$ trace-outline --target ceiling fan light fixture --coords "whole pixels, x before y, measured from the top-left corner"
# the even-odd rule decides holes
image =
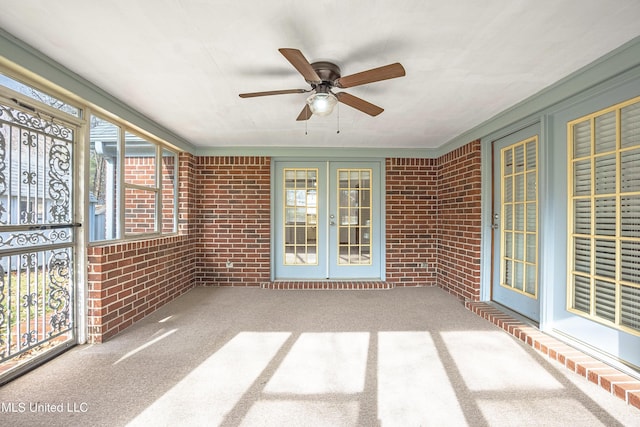
[[[319,116],[326,116],[332,113],[333,109],[338,101],[336,97],[331,93],[327,92],[328,93],[317,93],[313,94],[307,98],[307,103],[312,113]]]

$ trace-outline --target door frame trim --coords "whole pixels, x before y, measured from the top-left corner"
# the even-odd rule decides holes
[[[276,281],[275,272],[275,243],[276,218],[274,214],[275,208],[277,184],[276,179],[276,165],[281,162],[326,162],[327,166],[331,162],[372,162],[379,163],[380,167],[380,194],[379,192],[380,201],[380,281],[386,281],[386,158],[372,157],[362,157],[358,158],[352,157],[343,158],[337,157],[301,157],[272,157],[270,164],[270,228],[271,232],[270,247],[270,281]],[[352,281],[355,279],[344,279],[348,281]],[[328,279],[332,282],[337,280]],[[319,281],[315,279],[308,280]]]
[[[492,301],[492,293],[493,275],[499,273],[493,271],[494,230],[492,229],[493,219],[493,147],[495,142],[532,126],[538,125],[540,131],[538,135],[538,199],[539,209],[538,226],[539,250],[544,247],[545,220],[547,200],[546,192],[549,181],[547,177],[547,155],[546,142],[548,138],[548,131],[547,116],[535,114],[489,135],[481,139],[481,234],[480,301]],[[544,271],[545,260],[544,251],[540,251],[538,262],[539,275],[538,298],[540,304],[539,323],[542,328],[547,319],[546,306],[545,276],[540,272]]]
[[[499,214],[499,226],[496,230],[492,227],[493,258],[492,275],[492,301],[503,305],[531,319],[537,323],[540,317],[540,252],[540,241],[541,231],[539,187],[540,165],[539,149],[540,143],[541,124],[537,123],[498,139],[492,141],[493,161],[492,167],[493,180],[492,197],[493,203],[492,216]],[[502,284],[504,271],[503,250],[504,224],[506,223],[504,203],[504,178],[503,163],[505,150],[531,142],[535,139],[536,149],[535,169],[536,177],[536,196],[535,200],[536,210],[536,226],[535,230],[536,244],[536,255],[535,259],[536,281],[535,295],[530,294],[523,289],[515,289]],[[524,229],[526,237],[531,235],[527,225]],[[531,203],[525,197],[526,207]],[[522,213],[528,218],[528,209]],[[515,236],[512,244],[515,249],[516,241]],[[522,241],[523,246],[527,244],[528,239]],[[522,270],[523,280],[526,273]],[[513,181],[514,189],[517,181]],[[513,280],[517,279],[514,272]],[[514,260],[514,270],[517,265]],[[523,255],[527,248],[523,248]],[[516,229],[514,223],[512,230]],[[528,191],[523,181],[525,186],[524,191]],[[515,168],[512,174],[516,174]],[[525,169],[527,176],[529,171]],[[523,155],[527,155],[523,150]],[[529,263],[528,259],[525,263]]]

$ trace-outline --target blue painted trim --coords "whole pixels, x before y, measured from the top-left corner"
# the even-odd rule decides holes
[[[555,142],[550,130],[554,116],[558,112],[563,111],[577,104],[582,104],[587,100],[599,96],[640,79],[640,37],[632,47],[638,52],[638,57],[634,59],[636,65],[604,81],[599,80],[597,84],[584,85],[588,88],[580,92],[573,93],[554,104],[547,105],[540,110],[505,125],[501,128],[494,130],[481,138],[481,154],[482,158],[481,175],[482,182],[481,205],[482,237],[481,256],[484,261],[481,265],[481,299],[487,301],[491,299],[491,266],[486,261],[492,254],[491,233],[492,213],[491,158],[492,142],[539,122],[541,123],[539,159],[540,163],[539,180],[542,210],[540,214],[539,248],[545,248],[541,251],[539,268],[546,277],[540,276],[540,283],[552,281],[547,273],[554,268],[553,253],[554,248],[547,243],[554,238],[544,230],[554,229],[548,222],[553,222],[554,208],[550,205],[554,202],[546,197],[553,191],[555,170],[547,165],[553,164],[551,144],[557,143],[566,144],[564,140]],[[545,330],[552,321],[552,315],[549,311],[555,296],[542,286],[540,296],[541,301],[540,328]],[[462,143],[462,139],[459,145],[464,145],[472,140]],[[496,121],[493,125],[498,125],[501,121]],[[524,107],[520,111],[525,112]]]
[[[315,158],[341,159],[347,157],[361,160],[365,159],[396,158],[434,158],[439,157],[439,151],[435,149],[368,148],[369,147],[355,148],[333,147],[318,148],[318,147],[309,148],[305,147],[248,147],[198,147],[194,154],[198,156],[259,156],[306,159]]]
[[[386,177],[386,158],[340,157],[339,160],[333,157],[322,158],[288,157],[275,157],[271,159],[271,168],[270,173],[272,185],[270,187],[271,200],[270,201],[271,212],[275,212],[276,204],[280,201],[282,196],[277,193],[278,188],[277,173],[278,166],[293,164],[297,166],[295,162],[311,162],[316,163],[320,162],[325,163],[328,168],[332,163],[345,162],[357,165],[359,163],[376,164],[378,168],[378,184],[380,187],[377,204],[374,208],[379,212],[378,236],[376,244],[379,249],[379,264],[377,267],[380,276],[371,277],[371,279],[386,281]],[[270,256],[271,267],[270,276],[271,281],[277,280],[276,273],[276,263],[278,259],[275,251],[278,250],[275,246],[277,238],[274,237],[278,231],[276,227],[276,221],[277,215],[271,215],[270,225],[271,229]],[[346,277],[335,277],[336,280],[348,279]],[[330,180],[328,174],[325,178],[327,184]]]
[[[480,301],[490,301],[492,296],[491,276],[492,268],[491,261],[493,249],[492,235],[493,231],[491,227],[492,223],[492,213],[493,209],[492,202],[492,194],[493,190],[492,185],[492,140],[488,140],[483,139],[481,142],[481,244],[480,287]]]

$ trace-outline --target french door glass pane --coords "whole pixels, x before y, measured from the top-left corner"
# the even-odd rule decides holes
[[[524,231],[525,223],[525,205],[523,204],[515,204],[515,230],[520,231]]]
[[[513,205],[509,204],[504,206],[504,229],[507,230],[513,230]]]
[[[524,145],[517,145],[514,149],[514,153],[515,171],[516,173],[524,171],[525,167],[525,160]]]
[[[524,234],[522,233],[515,233],[515,241],[514,248],[515,250],[514,259],[518,261],[523,261],[524,259]]]
[[[525,187],[524,182],[525,176],[521,174],[515,176],[515,201],[518,202],[523,202],[525,199]]]
[[[527,203],[527,225],[526,230],[529,232],[537,232],[537,205],[534,201],[533,203]]]
[[[513,233],[509,232],[505,232],[504,235],[505,238],[504,243],[504,257],[509,258],[513,258]]]
[[[337,224],[338,230],[338,265],[371,265],[371,225],[372,219],[371,192],[371,169],[338,169],[338,220]]]
[[[513,177],[511,176],[505,176],[504,181],[503,200],[508,203],[512,202],[513,200]]]
[[[318,205],[317,194],[318,190],[317,185],[318,169],[284,169],[284,205],[283,209],[284,215],[284,265],[317,265],[318,261],[317,252],[317,215]]]
[[[527,191],[526,200],[529,201],[535,201],[536,199],[536,189],[537,185],[536,180],[536,175],[538,175],[534,172],[528,172],[526,180],[527,184],[527,188],[526,193]]]
[[[535,294],[536,290],[536,265],[526,265],[526,273],[525,292],[529,294]]]
[[[535,264],[536,262],[537,246],[536,248],[537,240],[537,236],[534,234],[527,234],[526,241],[527,239],[526,256],[526,260],[528,263]]]

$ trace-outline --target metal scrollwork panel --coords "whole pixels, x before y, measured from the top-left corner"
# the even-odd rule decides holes
[[[0,258],[0,362],[25,352],[45,348],[61,339],[64,340],[71,336],[73,324],[72,252],[70,247],[48,251],[29,252]]]
[[[0,103],[0,363],[16,357],[34,357],[51,347],[73,339],[74,297],[72,252],[73,248],[73,145],[77,128],[56,119],[47,118],[40,114]]]
[[[56,138],[72,142],[74,137],[72,128],[60,122],[57,122],[52,119],[44,118],[35,112],[31,113],[0,104],[0,120],[18,126],[31,130],[35,130],[43,134],[51,135]]]
[[[49,177],[48,195],[51,202],[49,211],[53,222],[58,223],[66,223],[71,222],[70,212],[71,198],[71,193],[70,189],[71,185],[71,153],[69,147],[65,145],[52,145],[49,151],[49,169],[48,173]]]
[[[7,143],[5,137],[5,127],[0,128],[0,225],[7,224],[7,200],[8,202],[7,194],[8,186],[7,171]]]
[[[73,139],[75,135],[75,128],[53,120],[48,120],[37,115],[14,109],[0,104],[0,225],[62,224],[72,222],[71,192],[72,186]]]
[[[48,294],[48,306],[52,311],[49,323],[51,328],[49,332],[49,336],[62,332],[71,328],[71,303],[72,295],[70,287],[72,270],[70,250],[62,250],[60,251],[54,251],[50,256],[48,268],[49,283]]]
[[[7,307],[6,294],[8,293],[6,289],[6,274],[5,269],[2,262],[0,262],[0,360],[4,358],[8,355],[6,327],[8,319],[7,318]]]
[[[53,230],[41,230],[31,231],[9,232],[0,232],[0,249],[12,249],[49,244],[72,243],[72,233],[71,229],[55,229]]]

